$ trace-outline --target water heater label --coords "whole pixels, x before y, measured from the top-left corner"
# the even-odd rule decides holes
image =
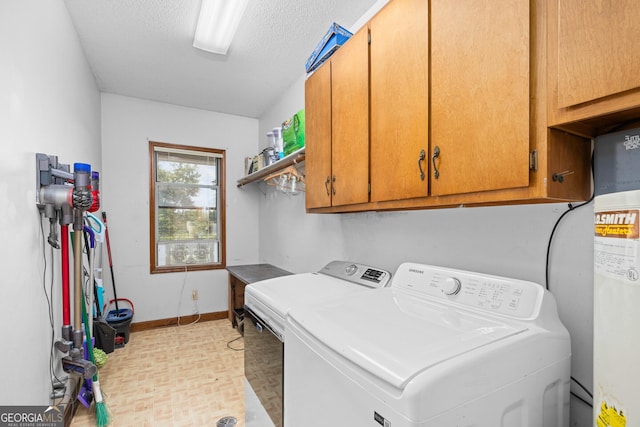
[[[610,278],[640,284],[639,232],[640,216],[640,209],[601,211],[595,213],[594,224],[595,237],[594,244],[594,262],[595,272]]]
[[[618,210],[613,211],[599,212],[595,214],[595,235],[603,237],[639,239],[639,210]]]
[[[598,416],[596,422],[597,427],[626,427],[626,417],[624,412],[611,405],[608,405],[607,402],[602,402]]]

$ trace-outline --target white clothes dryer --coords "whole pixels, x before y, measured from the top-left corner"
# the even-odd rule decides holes
[[[535,283],[453,269],[409,263],[399,266],[389,287],[338,300],[324,301],[322,305],[291,308],[285,330],[285,427],[323,427],[328,425],[358,427],[565,427],[569,425],[570,336],[558,317],[555,300],[549,292]]]
[[[363,264],[345,261],[332,261],[316,273],[305,273],[283,276],[249,284],[245,287],[244,354],[245,376],[247,380],[247,396],[256,395],[276,427],[283,427],[283,369],[285,321],[289,308],[311,303],[316,303],[330,297],[339,297],[344,298],[385,286],[389,283],[391,276],[389,272]],[[245,413],[247,427],[267,427],[254,421],[254,414]]]

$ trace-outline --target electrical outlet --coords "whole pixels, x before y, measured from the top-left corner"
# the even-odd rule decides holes
[[[193,290],[192,293],[192,300],[198,300],[198,290]]]

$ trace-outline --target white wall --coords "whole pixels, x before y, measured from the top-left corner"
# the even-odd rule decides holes
[[[41,220],[35,202],[35,153],[40,152],[58,156],[61,163],[83,162],[91,164],[94,170],[100,170],[100,96],[92,74],[86,61],[63,1],[5,0],[0,3],[0,113],[0,232],[3,241],[0,247],[0,320],[3,326],[3,344],[0,353],[0,405],[49,405],[50,382],[49,365],[52,329],[56,338],[60,337],[61,302],[60,295],[60,254],[45,243],[49,228],[48,221],[44,222],[44,241],[40,229]],[[53,289],[52,307],[55,324],[50,325],[48,304],[44,290]],[[59,365],[59,353],[55,352],[54,365]]]
[[[253,191],[260,202],[260,261],[270,263],[293,272],[316,271],[330,260],[343,259],[362,262],[393,271],[404,261],[441,265],[518,278],[544,284],[546,251],[550,234],[555,222],[566,208],[567,204],[554,204],[410,211],[380,213],[372,212],[345,214],[305,214],[304,196],[287,196],[261,184]],[[567,215],[559,226],[553,242],[550,263],[550,287],[558,302],[560,317],[572,336],[572,375],[588,387],[592,388],[593,272],[593,205],[589,204]],[[304,75],[260,120],[261,137],[276,124],[304,106]],[[571,404],[571,426],[586,426],[591,424],[591,409],[572,397]],[[267,143],[265,136],[261,141],[261,147]]]
[[[236,187],[236,180],[244,175],[244,157],[255,154],[258,149],[257,136],[258,120],[103,93],[102,104],[103,177],[101,186],[103,210],[107,212],[114,271],[118,297],[131,299],[135,306],[134,323],[193,314],[195,306],[191,299],[191,290],[199,290],[198,307],[201,313],[227,311],[227,271],[221,270],[181,273],[150,274],[149,257],[149,176],[148,141],[208,147],[226,150],[226,255],[227,265],[254,263],[258,261],[258,200]],[[108,297],[112,297],[111,282],[106,255],[103,276]]]

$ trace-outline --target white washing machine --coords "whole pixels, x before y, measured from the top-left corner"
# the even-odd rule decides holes
[[[565,427],[569,425],[570,336],[558,317],[555,300],[551,294],[536,283],[406,262],[398,268],[390,287],[305,307],[294,307],[289,311],[285,332],[285,427],[349,426],[354,427],[520,427]]]
[[[318,302],[329,297],[347,298],[368,290],[384,287],[389,283],[391,276],[389,272],[363,264],[344,261],[332,261],[316,273],[305,273],[279,277],[249,284],[245,287],[244,350],[247,397],[257,397],[276,427],[283,426],[283,380],[285,321],[289,309],[295,306]],[[248,405],[245,417],[247,427],[267,427],[268,423],[259,417],[260,407],[254,414]]]

